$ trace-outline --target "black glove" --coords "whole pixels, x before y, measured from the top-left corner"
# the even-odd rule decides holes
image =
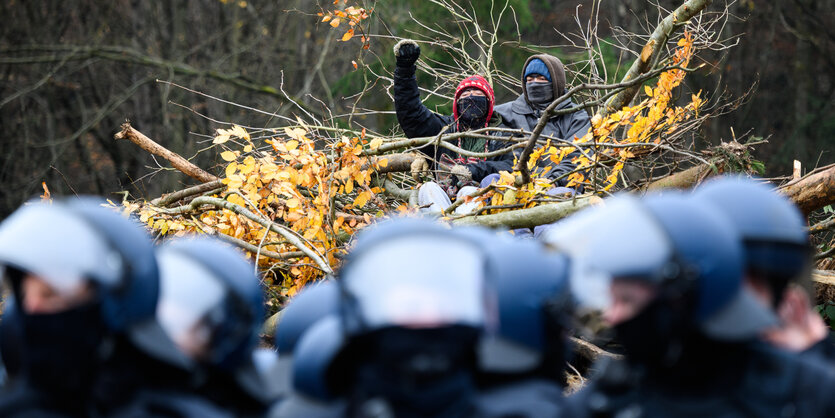
[[[395,54],[398,67],[412,67],[418,59],[420,55],[420,47],[413,40],[405,39],[398,42],[394,47],[394,54]]]

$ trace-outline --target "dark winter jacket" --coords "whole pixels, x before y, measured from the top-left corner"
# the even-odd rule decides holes
[[[457,132],[457,127],[453,116],[437,114],[428,109],[421,101],[418,86],[415,75],[415,65],[409,68],[397,67],[394,73],[394,93],[396,114],[401,127],[408,138],[437,136],[446,128],[445,133],[452,133]],[[501,171],[512,171],[514,159],[514,154],[509,152],[496,157],[471,161],[464,165],[471,171],[473,181],[480,181],[487,175]],[[459,146],[466,150],[476,152],[495,151],[506,147],[511,143],[500,140],[488,140],[485,148],[485,140],[477,138],[463,138]],[[460,157],[457,153],[445,148],[428,145],[419,149],[435,163],[445,160],[449,164]],[[493,127],[504,127],[501,117],[494,112],[488,124]],[[495,132],[496,137],[507,136]]]
[[[578,417],[616,417],[624,414],[640,418],[661,417],[705,417],[722,418],[765,417],[827,417],[835,415],[835,401],[830,394],[835,374],[831,367],[813,359],[781,351],[758,344],[747,348],[735,355],[713,355],[698,365],[702,372],[700,376],[668,376],[664,378],[655,378],[647,374],[642,375],[631,372],[626,361],[620,360],[607,362],[599,368],[600,373],[578,393],[569,397],[565,404],[565,416]]]
[[[560,60],[550,55],[541,54],[532,56],[527,60],[522,70],[522,78],[523,94],[517,97],[514,101],[496,106],[495,112],[499,114],[506,125],[512,128],[533,131],[541,116],[545,106],[537,106],[530,102],[526,88],[524,73],[526,68],[530,61],[537,58],[543,61],[551,72],[551,76],[555,99],[565,94],[565,75],[563,66]],[[575,136],[579,138],[584,136],[591,127],[589,114],[584,109],[568,114],[556,116],[550,119],[544,129],[542,135],[573,141]],[[560,164],[552,169],[545,176],[550,179],[556,179],[568,172],[574,170],[577,166],[569,161],[579,154],[575,152],[566,156]],[[557,106],[557,110],[567,109],[576,106],[571,100],[567,99]],[[557,183],[562,186],[567,183],[567,179],[563,178]],[[544,161],[542,165],[547,165],[551,162]]]

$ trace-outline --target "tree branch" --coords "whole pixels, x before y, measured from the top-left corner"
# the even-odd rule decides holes
[[[156,208],[159,212],[171,215],[182,215],[196,209],[202,205],[210,205],[229,210],[239,215],[241,215],[275,232],[283,237],[292,245],[296,247],[308,257],[312,259],[321,270],[328,274],[332,274],[333,270],[314,250],[304,245],[295,233],[289,230],[285,227],[269,220],[261,217],[241,206],[220,198],[212,197],[202,196],[194,199],[187,205],[177,207],[172,209]]]
[[[114,139],[127,139],[153,155],[159,156],[171,162],[172,166],[187,175],[195,179],[204,183],[211,182],[219,180],[219,178],[203,170],[190,162],[181,156],[165,148],[135,129],[128,122],[121,125],[122,130],[118,133],[114,135]]]
[[[663,19],[653,32],[648,41],[643,48],[639,57],[633,63],[624,77],[624,81],[634,79],[649,71],[659,55],[663,51],[670,36],[675,29],[699,13],[711,4],[712,0],[688,0]],[[628,105],[637,94],[640,88],[638,84],[624,90],[612,98],[600,112],[601,116],[606,116],[611,112],[615,112]]]
[[[578,198],[564,202],[546,204],[526,209],[521,209],[495,214],[464,217],[453,220],[452,223],[457,226],[477,225],[494,228],[507,228],[511,229],[528,228],[552,223],[588,206],[600,203],[602,199],[596,196]]]

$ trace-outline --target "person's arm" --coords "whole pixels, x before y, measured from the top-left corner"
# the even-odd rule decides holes
[[[415,74],[416,68],[415,64],[420,55],[420,48],[414,41],[404,40],[395,45],[394,52],[397,60],[397,64],[394,73],[394,100],[397,119],[407,138],[435,136],[452,121],[430,111],[421,101],[417,82]],[[430,147],[424,147],[420,149],[428,155],[433,156],[434,150]]]
[[[470,171],[472,180],[479,182],[487,176],[494,173],[498,173],[501,171],[513,172],[514,152],[512,151],[501,155],[466,165],[466,168]],[[514,143],[500,140],[490,140],[488,145],[489,151],[496,151],[510,146]]]
[[[587,112],[584,109],[565,116],[569,118],[568,127],[563,136],[564,139],[574,141],[576,136],[579,139],[588,133],[591,128],[590,119]],[[552,180],[556,186],[565,186],[568,182],[567,176],[560,179],[556,180],[562,176],[576,169],[577,165],[571,162],[572,159],[581,155],[579,151],[575,151],[565,157],[558,165],[554,167],[546,174],[546,178]],[[590,153],[591,149],[586,152]]]

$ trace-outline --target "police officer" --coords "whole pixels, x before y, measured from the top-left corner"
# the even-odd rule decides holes
[[[174,240],[160,247],[157,254],[160,265],[162,288],[157,314],[162,327],[179,348],[196,364],[196,375],[193,381],[195,393],[233,416],[263,416],[277,399],[277,387],[269,374],[276,372],[272,367],[260,368],[257,358],[271,353],[275,364],[275,353],[256,350],[264,314],[263,292],[253,265],[244,259],[239,251],[219,241],[205,237]],[[150,402],[147,408],[153,408],[154,403]]]
[[[326,316],[338,314],[338,288],[335,282],[329,280],[312,284],[305,287],[290,301],[280,314],[280,320],[276,323],[275,338],[275,344],[279,354],[279,368],[278,372],[282,395],[286,395],[292,388],[292,367],[293,357],[297,346],[304,333],[315,323]]]
[[[694,191],[694,199],[714,206],[727,217],[742,241],[745,255],[745,283],[764,304],[773,308],[780,317],[780,325],[768,331],[764,336],[770,343],[787,350],[822,356],[835,363],[835,345],[830,337],[828,328],[820,316],[811,306],[808,294],[802,285],[807,284],[811,267],[811,247],[805,221],[801,213],[789,200],[761,182],[739,177],[722,177],[708,182]]]
[[[294,385],[297,391],[312,396],[324,394],[344,405],[343,414],[349,416],[403,417],[418,416],[471,416],[474,412],[475,388],[476,345],[483,330],[495,321],[494,303],[487,303],[492,294],[487,283],[488,259],[478,243],[470,237],[459,235],[429,221],[400,219],[384,224],[362,234],[340,273],[340,312],[338,320],[323,319],[305,334],[294,357]],[[310,338],[335,347],[326,358],[308,362],[304,348]],[[327,334],[341,336],[329,339],[320,337]]]
[[[601,372],[583,389],[567,400],[566,416],[631,416],[635,417],[688,416],[741,417],[801,416],[805,417],[832,416],[835,407],[827,388],[833,381],[833,373],[817,363],[769,347],[759,341],[758,334],[774,325],[773,315],[742,286],[743,256],[740,241],[727,221],[711,207],[674,193],[640,199],[629,196],[615,197],[604,207],[579,214],[548,234],[549,242],[573,254],[572,285],[576,295],[587,306],[599,306],[623,347],[626,359],[601,366]]]
[[[158,338],[163,335],[154,318],[158,292],[158,272],[151,242],[139,226],[113,211],[103,208],[99,199],[82,198],[45,204],[39,203],[24,205],[0,224],[0,265],[6,282],[12,290],[13,303],[7,303],[4,321],[13,321],[16,329],[20,344],[18,371],[0,399],[0,416],[87,416],[111,411],[115,406],[133,396],[137,382],[147,366],[156,373],[162,373],[163,358],[175,362],[173,346]],[[107,379],[113,374],[120,375],[118,380]]]
[[[547,253],[538,241],[521,240],[506,236],[495,236],[487,240],[482,240],[491,260],[491,274],[498,298],[499,323],[496,333],[482,337],[479,347],[479,386],[481,390],[478,405],[478,415],[488,417],[549,417],[560,416],[563,399],[562,391],[565,385],[565,366],[568,355],[567,334],[572,305],[568,283],[569,262],[563,254]]]

